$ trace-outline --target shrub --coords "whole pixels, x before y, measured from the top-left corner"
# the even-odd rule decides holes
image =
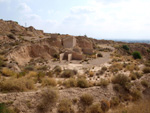
[[[78,78],[77,81],[77,86],[81,88],[86,88],[90,85],[88,85],[88,81],[84,78]]]
[[[72,70],[68,69],[67,69],[65,70],[64,70],[61,76],[65,78],[69,78],[76,74],[76,72]]]
[[[7,68],[2,68],[1,73],[5,76],[9,76],[7,77],[12,76],[16,76],[18,74],[13,71]]]
[[[141,98],[142,95],[140,91],[136,89],[133,89],[131,92],[131,94],[133,98],[134,102],[135,101]]]
[[[108,68],[104,66],[104,68],[103,66],[101,70],[106,71],[107,69]]]
[[[16,79],[18,78],[13,78],[4,80],[0,83],[0,87],[2,91],[6,92],[19,91],[24,91],[32,89],[34,89],[34,81],[32,79],[28,79],[24,77],[20,78]]]
[[[134,53],[133,51],[133,55],[132,53],[134,59],[141,59],[142,58],[140,52],[136,51]]]
[[[93,71],[89,71],[89,76],[92,77],[94,76],[94,72]]]
[[[39,72],[37,75],[37,81],[41,83],[42,82],[42,78],[44,78],[46,76],[44,72]]]
[[[0,58],[0,68],[3,67],[7,66],[6,65],[6,63],[2,60]]]
[[[110,103],[111,107],[115,107],[115,106],[119,105],[120,101],[121,100],[117,97],[112,97],[110,101]]]
[[[99,54],[98,52],[97,57],[103,57],[103,56],[100,52]]]
[[[114,84],[118,84],[124,87],[125,87],[128,82],[130,81],[129,77],[126,77],[128,76],[121,74],[119,74],[113,78],[112,81]]]
[[[12,109],[11,109],[4,103],[0,103],[0,113],[18,113],[16,112]]]
[[[34,69],[35,68],[31,65],[29,65],[24,68],[26,71],[33,71]]]
[[[110,102],[106,100],[102,100],[101,103],[101,107],[104,112],[108,111],[110,107]]]
[[[57,84],[56,80],[54,78],[50,78],[46,77],[42,79],[42,85],[45,86],[56,86]]]
[[[41,95],[41,99],[42,98],[40,103],[39,104],[37,109],[41,112],[41,113],[46,112],[50,109],[55,105],[56,105],[56,103],[58,99],[59,95],[58,96],[58,91],[52,88],[47,88],[49,89],[44,90]]]
[[[98,85],[106,87],[109,83],[109,81],[105,79],[101,79],[99,84]]]
[[[144,74],[149,73],[150,73],[150,67],[146,67],[143,69],[143,73],[146,73]]]
[[[56,74],[60,74],[62,70],[60,66],[55,66],[53,69],[53,70]]]
[[[82,105],[86,106],[90,106],[93,102],[93,100],[94,100],[92,95],[88,94],[84,94],[80,97],[80,101]]]
[[[144,87],[148,87],[149,86],[148,81],[142,80],[141,83]]]
[[[52,71],[50,71],[45,74],[49,77],[53,77],[53,75]]]
[[[57,108],[58,112],[59,113],[74,113],[74,110],[72,109],[72,105],[71,101],[67,99],[62,99],[64,100],[61,100],[58,106],[58,110]]]
[[[70,87],[76,87],[77,86],[77,82],[76,79],[72,78],[69,78],[68,80],[64,82],[64,85],[69,88]]]
[[[94,104],[92,104],[89,108],[88,112],[86,113],[103,113],[102,108],[101,110],[101,105],[98,103]]]
[[[126,50],[129,50],[129,47],[127,45],[123,45],[122,48]]]
[[[8,38],[12,39],[16,39],[15,38],[13,34],[9,34],[8,36],[7,34]]]

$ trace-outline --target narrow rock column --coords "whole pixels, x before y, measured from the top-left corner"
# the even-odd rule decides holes
[[[68,62],[71,62],[72,58],[72,54],[68,54]]]
[[[64,53],[61,53],[60,55],[60,59],[59,59],[60,61],[61,63],[64,57]]]

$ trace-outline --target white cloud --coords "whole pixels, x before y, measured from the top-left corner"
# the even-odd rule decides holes
[[[24,13],[28,13],[32,11],[30,7],[25,3],[20,3],[18,7],[18,9],[19,11]]]
[[[71,13],[76,14],[88,14],[94,12],[94,9],[92,7],[84,6],[77,6],[72,8],[71,9]]]

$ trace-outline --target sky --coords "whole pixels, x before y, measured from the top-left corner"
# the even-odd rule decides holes
[[[150,39],[150,0],[0,0],[0,19],[17,21],[20,25],[28,27],[33,25],[37,29],[41,29],[48,33],[57,33],[75,35],[75,36],[82,35],[86,35],[89,37],[100,39],[116,39],[120,40],[122,39],[143,40]]]

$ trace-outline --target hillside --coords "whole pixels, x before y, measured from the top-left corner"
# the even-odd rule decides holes
[[[150,109],[145,105],[150,105],[149,101],[150,99],[150,44],[140,43],[133,43],[117,42],[109,40],[99,40],[85,36],[73,36],[66,34],[61,34],[45,33],[41,30],[38,30],[31,26],[27,27],[20,26],[17,22],[0,20],[0,93],[0,113],[107,113],[141,113],[139,108],[143,109],[143,113],[149,113]],[[133,103],[142,103],[146,106],[138,105]],[[133,112],[132,106],[138,111]],[[146,99],[148,103],[143,103]]]

